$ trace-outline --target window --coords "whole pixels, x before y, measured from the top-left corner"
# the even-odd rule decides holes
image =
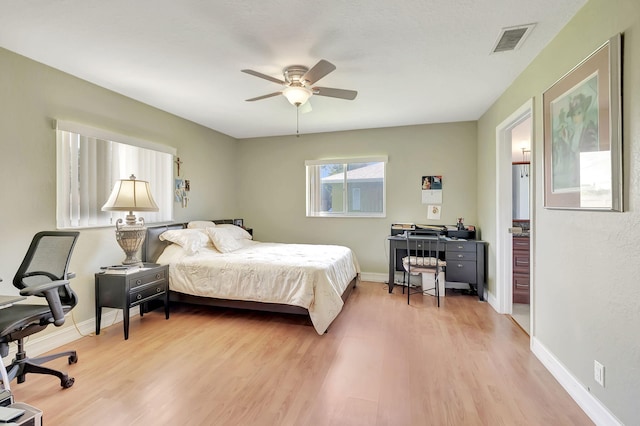
[[[307,216],[368,217],[385,217],[385,176],[386,156],[373,158],[306,161],[306,174]]]
[[[114,225],[117,219],[126,217],[126,212],[103,212],[101,208],[107,200],[116,181],[134,175],[138,179],[148,181],[155,201],[159,208],[159,212],[145,212],[142,216],[146,222],[171,221],[173,216],[173,158],[176,149],[146,141],[136,140],[123,135],[117,135],[73,123],[58,121],[56,125],[57,161],[57,228],[62,229],[109,226]]]

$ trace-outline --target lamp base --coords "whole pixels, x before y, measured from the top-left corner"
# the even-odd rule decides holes
[[[146,234],[146,228],[142,222],[142,224],[128,225],[122,225],[122,220],[120,219],[116,224],[116,240],[125,253],[126,257],[122,262],[123,265],[137,265],[142,266],[142,261],[137,256],[139,250],[144,242]]]

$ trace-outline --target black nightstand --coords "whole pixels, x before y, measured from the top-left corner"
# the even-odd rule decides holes
[[[100,334],[102,308],[107,307],[123,309],[124,331],[124,338],[128,340],[129,324],[129,312],[132,307],[144,304],[152,300],[162,299],[165,307],[165,317],[169,320],[169,300],[168,265],[144,264],[144,267],[137,271],[124,274],[108,273],[103,272],[95,274],[96,331],[96,335]],[[140,316],[144,316],[143,306],[140,306]]]

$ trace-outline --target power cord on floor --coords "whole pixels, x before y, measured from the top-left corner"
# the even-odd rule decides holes
[[[81,332],[75,319],[74,312],[75,311],[71,310],[71,318],[74,326],[79,335],[83,337],[96,336],[95,332],[92,332],[88,334],[85,334]],[[114,317],[113,322],[109,325],[105,327],[105,328],[113,326],[117,322],[118,316],[117,311]]]
[[[71,310],[71,316],[73,324],[76,330],[80,336],[86,337],[95,335],[95,333],[94,332],[87,334],[82,333],[78,326],[76,321],[75,318],[73,310]]]

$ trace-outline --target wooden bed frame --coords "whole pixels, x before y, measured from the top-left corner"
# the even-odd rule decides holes
[[[177,292],[169,291],[169,298],[171,302],[188,303],[202,305],[221,307],[253,310],[302,315],[310,316],[308,310],[302,307],[283,304],[223,299],[195,296]],[[159,236],[167,230],[178,229],[185,229],[188,223],[174,223],[170,224],[148,227],[145,240],[142,249],[142,262],[155,263],[163,251],[165,247],[172,243],[165,241],[160,241]],[[349,284],[342,295],[342,300],[346,302],[347,299],[356,286],[359,274]],[[217,224],[233,224],[233,219],[224,219],[212,221]]]

